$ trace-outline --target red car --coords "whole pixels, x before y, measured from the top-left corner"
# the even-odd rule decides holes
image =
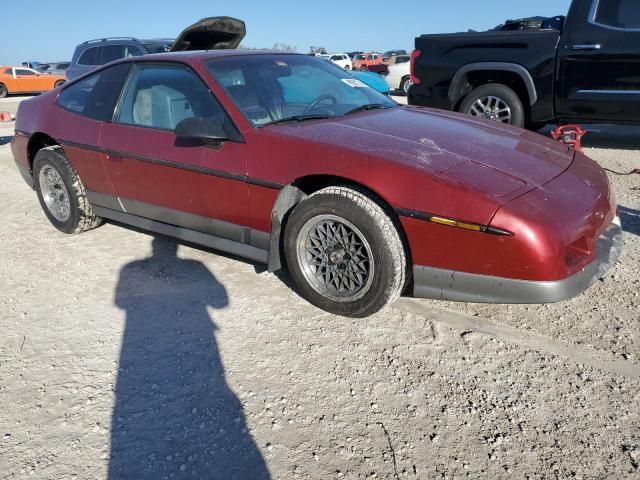
[[[381,54],[377,53],[365,53],[356,55],[352,60],[353,70],[359,70],[366,71],[370,66],[379,65],[383,65],[383,58]]]
[[[271,271],[286,266],[303,296],[323,310],[356,317],[371,315],[409,289],[418,297],[474,302],[539,303],[560,301],[579,294],[616,262],[621,246],[615,201],[605,172],[585,155],[535,133],[453,113],[397,105],[335,66],[309,56],[269,52],[222,51],[171,53],[132,58],[107,65],[56,90],[20,103],[12,149],[21,174],[36,191],[44,212],[55,227],[66,233],[83,232],[111,219],[267,263]]]

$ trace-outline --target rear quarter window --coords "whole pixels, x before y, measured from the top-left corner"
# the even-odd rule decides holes
[[[130,68],[130,63],[123,63],[106,69],[68,86],[62,90],[57,99],[57,104],[64,109],[91,119],[102,121],[111,121],[116,102]]]

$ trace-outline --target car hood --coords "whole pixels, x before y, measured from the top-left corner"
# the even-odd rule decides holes
[[[461,183],[495,199],[501,197],[508,202],[508,194],[542,185],[559,175],[569,167],[575,154],[568,147],[536,133],[455,113],[415,107],[397,107],[389,110],[376,110],[310,123],[283,126],[292,134],[307,139],[357,151],[433,175]]]
[[[178,37],[172,46],[171,51],[209,50],[217,49],[236,49],[246,35],[246,31],[245,22],[231,17],[221,16],[204,18],[185,29]]]

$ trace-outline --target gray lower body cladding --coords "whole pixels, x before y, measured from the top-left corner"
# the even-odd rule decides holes
[[[413,266],[414,297],[461,302],[516,304],[536,304],[560,302],[574,297],[588,288],[599,279],[603,278],[606,274],[617,262],[622,250],[622,230],[617,220],[599,237],[597,259],[581,271],[566,279],[555,281],[530,281],[467,273],[422,266]]]

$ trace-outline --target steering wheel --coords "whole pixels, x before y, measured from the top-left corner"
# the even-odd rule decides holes
[[[306,107],[302,113],[303,115],[314,109],[321,103],[324,101],[329,100],[331,101],[331,105],[335,105],[338,103],[337,99],[333,96],[329,94],[324,94],[322,95],[321,95],[315,99]]]

